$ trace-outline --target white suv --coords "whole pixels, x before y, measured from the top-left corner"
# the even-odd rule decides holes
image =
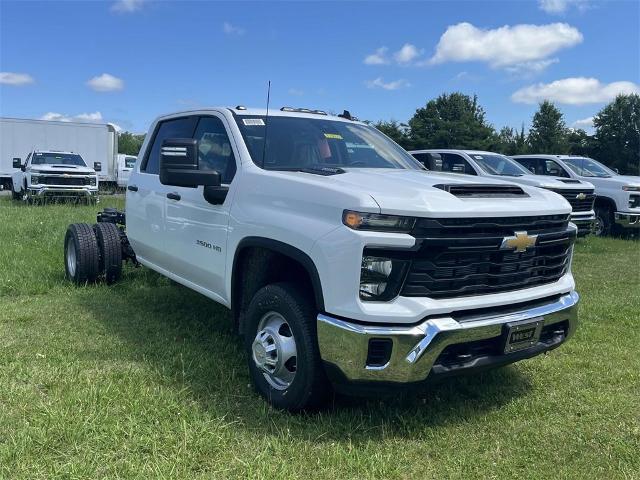
[[[528,185],[543,188],[554,192],[564,197],[570,204],[572,208],[571,220],[578,228],[579,235],[583,236],[591,233],[594,226],[595,217],[594,206],[594,186],[586,181],[557,178],[541,178],[531,173],[509,157],[496,153],[484,151],[440,149],[410,151],[410,153],[431,170],[465,174],[507,180],[514,183]]]
[[[558,155],[520,155],[512,157],[518,162],[538,175],[550,175],[568,181],[574,180],[591,182],[595,187],[596,197],[595,201],[596,223],[594,231],[598,235],[610,234],[615,226],[626,228],[640,229],[640,177],[620,175],[597,161],[587,157]]]
[[[428,172],[413,157],[374,128],[351,118],[348,112],[337,118],[320,111],[285,108],[273,113],[239,107],[202,109],[162,116],[152,124],[127,186],[126,213],[105,209],[96,225],[71,224],[65,239],[65,275],[80,285],[102,276],[111,283],[120,277],[123,258],[142,264],[230,308],[237,330],[243,335],[250,375],[257,391],[276,407],[298,410],[323,404],[333,387],[345,391],[363,387],[384,389],[489,367],[497,367],[545,352],[561,345],[576,330],[578,298],[570,268],[576,229],[570,222],[570,205],[561,197],[545,190],[481,178]]]

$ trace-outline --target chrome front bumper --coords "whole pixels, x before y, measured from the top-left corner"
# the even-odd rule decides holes
[[[594,229],[596,217],[594,212],[583,213],[577,212],[579,213],[572,213],[570,221],[576,225],[578,229],[578,234],[580,236],[592,233]]]
[[[571,292],[547,304],[543,304],[530,308],[494,315],[486,313],[480,315],[452,318],[456,315],[432,318],[413,326],[394,325],[390,326],[364,325],[335,318],[320,313],[317,318],[318,342],[322,359],[328,365],[330,374],[337,371],[346,382],[374,382],[410,383],[424,381],[434,369],[440,372],[469,370],[475,366],[510,363],[554,348],[571,336],[577,327],[577,304],[580,296],[575,292]],[[519,352],[506,354],[501,352],[490,361],[470,358],[466,367],[463,360],[459,368],[439,367],[437,360],[447,346],[461,344],[494,338],[497,342],[504,334],[504,324],[540,318],[543,323],[541,328],[565,322],[566,330],[552,343],[541,342]],[[370,339],[390,339],[393,345],[388,362],[382,366],[366,366]]]
[[[615,212],[615,223],[623,227],[628,228],[640,228],[640,213],[636,214],[637,213],[629,213]]]
[[[29,187],[30,194],[40,197],[48,195],[65,196],[80,196],[93,197],[98,195],[98,189],[95,187],[91,188],[87,187],[54,186],[53,186],[48,186],[44,187]]]

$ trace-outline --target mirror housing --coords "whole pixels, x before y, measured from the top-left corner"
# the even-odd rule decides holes
[[[13,168],[17,168],[18,169],[22,167],[21,158],[17,157],[14,157],[13,160]]]
[[[101,166],[101,162],[94,162],[93,167],[96,172],[101,172],[102,168]]]
[[[185,187],[209,186],[218,188],[221,184],[220,174],[216,171],[199,171],[198,148],[198,143],[195,139],[187,138],[171,138],[163,141],[160,153],[160,182],[165,185]]]

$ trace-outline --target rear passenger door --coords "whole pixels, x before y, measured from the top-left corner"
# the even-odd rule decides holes
[[[455,153],[441,153],[442,161],[442,171],[444,172],[457,173],[471,175],[477,175],[474,168],[471,165],[463,156]]]
[[[159,178],[159,162],[160,150],[163,140],[170,138],[190,138],[193,134],[198,117],[192,116],[165,120],[158,123],[154,131],[152,138],[139,167],[133,171],[128,183],[126,208],[128,236],[138,257],[143,261],[164,269],[168,269],[169,265],[166,252],[165,205],[166,196],[172,188],[161,184]]]
[[[198,158],[200,170],[215,170],[221,175],[221,184],[230,186],[229,193],[222,204],[211,204],[204,199],[204,187],[191,188],[170,186],[171,198],[166,198],[166,229],[167,251],[171,271],[190,283],[206,290],[216,299],[224,299],[225,277],[229,215],[233,191],[231,187],[237,169],[238,154],[228,132],[228,127],[223,116],[214,113],[199,117],[193,137],[198,141]]]

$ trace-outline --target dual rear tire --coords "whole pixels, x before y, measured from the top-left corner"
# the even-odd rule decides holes
[[[97,282],[100,277],[104,277],[107,284],[113,283],[120,279],[122,272],[122,251],[119,228],[114,224],[108,223],[98,223],[92,227],[85,223],[78,223],[69,226],[66,233],[64,245],[65,277],[77,285]]]

